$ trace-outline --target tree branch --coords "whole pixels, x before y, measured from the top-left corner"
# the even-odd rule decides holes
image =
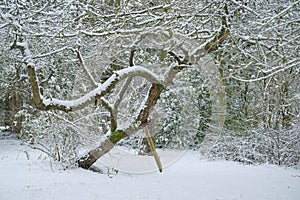
[[[115,130],[117,126],[117,120],[116,122],[113,106],[111,106],[111,105],[108,100],[107,101],[104,97],[100,97],[99,100],[97,99],[94,100],[96,101],[105,107],[109,112],[110,113],[111,127],[112,130]],[[89,79],[95,89],[96,88],[99,86],[99,83],[97,83],[91,74],[86,66],[86,65],[79,49],[79,46],[75,51],[79,60],[81,66],[88,79]]]
[[[62,110],[67,112],[70,111],[80,110],[97,99],[107,94],[121,81],[127,78],[132,77],[138,76],[143,77],[152,83],[161,83],[161,80],[153,73],[149,70],[143,67],[138,66],[134,67],[127,68],[117,71],[108,79],[102,84],[96,88],[85,95],[77,99],[70,101],[66,100],[50,99],[43,99],[42,104],[43,105],[40,105],[39,109],[48,110],[50,109],[55,110]]]
[[[43,110],[61,110],[67,112],[72,111],[79,110],[85,107],[92,102],[108,93],[121,81],[127,78],[132,77],[138,76],[143,77],[152,83],[162,84],[162,82],[157,75],[152,72],[144,67],[138,66],[127,68],[117,71],[108,79],[102,84],[96,87],[96,88],[85,95],[77,99],[69,101],[70,100],[61,100],[53,98],[54,99],[45,99],[40,93],[38,79],[36,75],[35,66],[31,58],[31,54],[29,50],[27,42],[15,42],[14,46],[20,49],[22,53],[25,58],[24,61],[27,66],[27,71],[29,76],[33,98],[37,108]]]
[[[87,77],[92,84],[95,89],[98,85],[98,84],[93,77],[87,68],[84,61],[80,51],[79,48],[74,51],[76,52],[80,65],[82,68]]]
[[[214,37],[212,41],[208,42],[205,47],[206,52],[209,53],[216,50],[225,40],[228,36],[229,36],[230,32],[228,28],[228,21],[227,23],[229,13],[228,8],[226,3],[223,8],[224,12],[222,15],[221,19],[222,21],[222,25],[220,30],[218,34]]]

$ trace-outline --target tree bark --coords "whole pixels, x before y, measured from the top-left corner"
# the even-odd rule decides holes
[[[21,94],[20,96],[19,92],[14,92],[14,94],[12,95],[10,103],[11,107],[12,117],[11,116],[12,122],[12,131],[15,133],[20,133],[22,125],[22,119],[20,115],[17,115],[17,114],[21,109]]]
[[[108,138],[100,144],[100,146],[88,152],[88,154],[84,156],[77,161],[79,167],[86,169],[88,169],[102,156],[108,152],[115,146],[110,139],[111,138]]]

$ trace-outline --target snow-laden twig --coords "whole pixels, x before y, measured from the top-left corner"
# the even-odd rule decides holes
[[[32,59],[43,58],[57,53],[61,52],[65,50],[69,50],[67,49],[71,50],[71,48],[69,47],[63,47],[59,49],[56,49],[56,50],[43,54],[41,54],[33,56]]]
[[[145,9],[136,11],[128,12],[119,13],[115,14],[105,15],[98,14],[97,12],[92,11],[93,7],[89,6],[87,7],[86,11],[91,13],[96,16],[102,18],[121,18],[127,16],[133,16],[142,14],[153,11],[161,9],[168,9],[172,6],[169,4],[165,4],[167,5],[161,5],[155,6]]]
[[[233,76],[230,78],[232,78],[239,81],[246,82],[254,82],[264,80],[268,78],[272,77],[277,74],[281,72],[285,71],[289,69],[299,65],[299,63],[297,62],[292,64],[291,64],[283,68],[277,70],[265,76],[253,79],[245,79]]]

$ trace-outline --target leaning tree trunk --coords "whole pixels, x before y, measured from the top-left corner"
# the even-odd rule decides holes
[[[112,141],[110,137],[104,141],[96,148],[88,152],[88,154],[84,156],[77,161],[79,167],[81,167],[85,169],[89,169],[97,160],[98,159],[111,150],[115,145]]]
[[[122,139],[128,136],[132,135],[142,128],[148,125],[149,117],[149,116],[159,97],[164,88],[163,86],[159,84],[153,83],[148,94],[147,100],[144,107],[140,112],[136,120],[136,124],[131,127],[130,127],[125,130],[118,130],[112,131],[111,135],[96,148],[90,151],[84,156],[80,158],[77,162],[79,167],[81,167],[85,169],[89,169],[97,160],[112,149],[115,145],[118,142]]]

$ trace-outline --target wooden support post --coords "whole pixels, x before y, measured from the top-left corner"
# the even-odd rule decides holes
[[[162,165],[160,159],[156,150],[155,145],[148,131],[147,127],[144,128],[145,135],[146,133],[147,140],[152,152],[156,162],[159,172],[162,172]]]

